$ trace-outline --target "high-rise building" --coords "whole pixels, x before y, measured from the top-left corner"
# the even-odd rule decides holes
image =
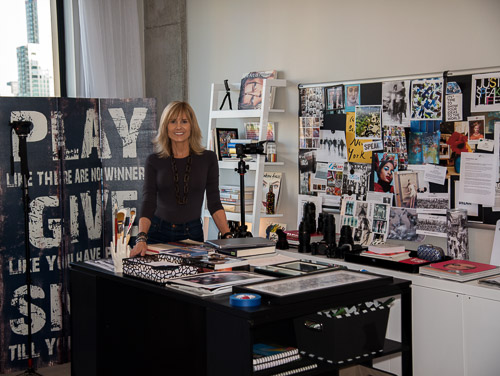
[[[43,69],[40,65],[40,59],[41,47],[39,43],[38,21],[37,0],[25,0],[26,13],[28,44],[17,48],[18,82],[19,96],[51,96],[51,79],[48,69]]]
[[[38,17],[37,0],[25,0],[27,26],[28,43],[39,43]]]

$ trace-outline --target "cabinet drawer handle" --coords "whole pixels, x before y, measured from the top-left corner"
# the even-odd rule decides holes
[[[307,320],[304,322],[304,326],[309,329],[311,330],[318,331],[322,331],[323,329],[323,324],[311,320]]]

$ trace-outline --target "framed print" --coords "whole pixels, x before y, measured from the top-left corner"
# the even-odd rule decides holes
[[[419,187],[419,183],[418,174],[416,171],[400,171],[395,174],[394,178],[396,201],[396,207],[416,208],[416,199]]]
[[[224,272],[215,272],[203,273],[179,278],[171,279],[169,283],[207,289],[213,289],[225,286],[231,286],[243,283],[247,283],[261,281],[264,279],[269,279],[270,277],[255,273],[249,272],[234,271],[230,272]]]
[[[392,277],[383,276],[374,274],[343,269],[336,269],[338,270],[327,271],[292,277],[287,277],[275,280],[254,283],[243,286],[234,286],[233,291],[238,292],[257,293],[277,303],[289,303],[308,299],[312,299],[321,296],[334,295],[387,284],[392,282]]]
[[[230,157],[230,155],[228,147],[228,143],[233,139],[238,139],[238,129],[234,128],[216,128],[217,146],[218,150],[219,160],[225,157]]]
[[[344,108],[344,87],[345,86],[341,85],[334,86],[325,88],[325,109],[328,111],[338,110]]]

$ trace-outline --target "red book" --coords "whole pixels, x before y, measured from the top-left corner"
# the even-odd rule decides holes
[[[405,259],[398,262],[409,264],[416,265],[418,265],[428,263],[429,263],[429,261],[415,257],[410,257],[412,258]]]
[[[497,274],[500,274],[500,267],[493,265],[475,262],[467,260],[460,260],[454,259],[431,264],[429,265],[420,267],[420,274],[423,274],[462,282],[485,277]]]
[[[444,271],[459,274],[471,274],[491,270],[497,268],[497,266],[493,265],[474,262],[467,260],[460,260],[454,259],[430,264],[430,267]]]

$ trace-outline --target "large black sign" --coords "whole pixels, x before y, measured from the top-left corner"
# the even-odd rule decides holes
[[[69,360],[69,305],[67,267],[70,262],[106,257],[110,241],[112,207],[135,207],[139,209],[144,173],[144,160],[152,151],[151,139],[156,132],[155,99],[127,99],[11,98],[0,98],[0,235],[0,312],[0,373],[10,372],[27,367],[27,340],[26,267],[30,266],[31,274],[33,356],[37,368]],[[30,262],[26,264],[22,180],[20,171],[19,138],[8,124],[16,120],[30,120],[34,125],[27,138],[30,202],[29,231]],[[14,175],[11,171],[11,155],[13,155]]]

